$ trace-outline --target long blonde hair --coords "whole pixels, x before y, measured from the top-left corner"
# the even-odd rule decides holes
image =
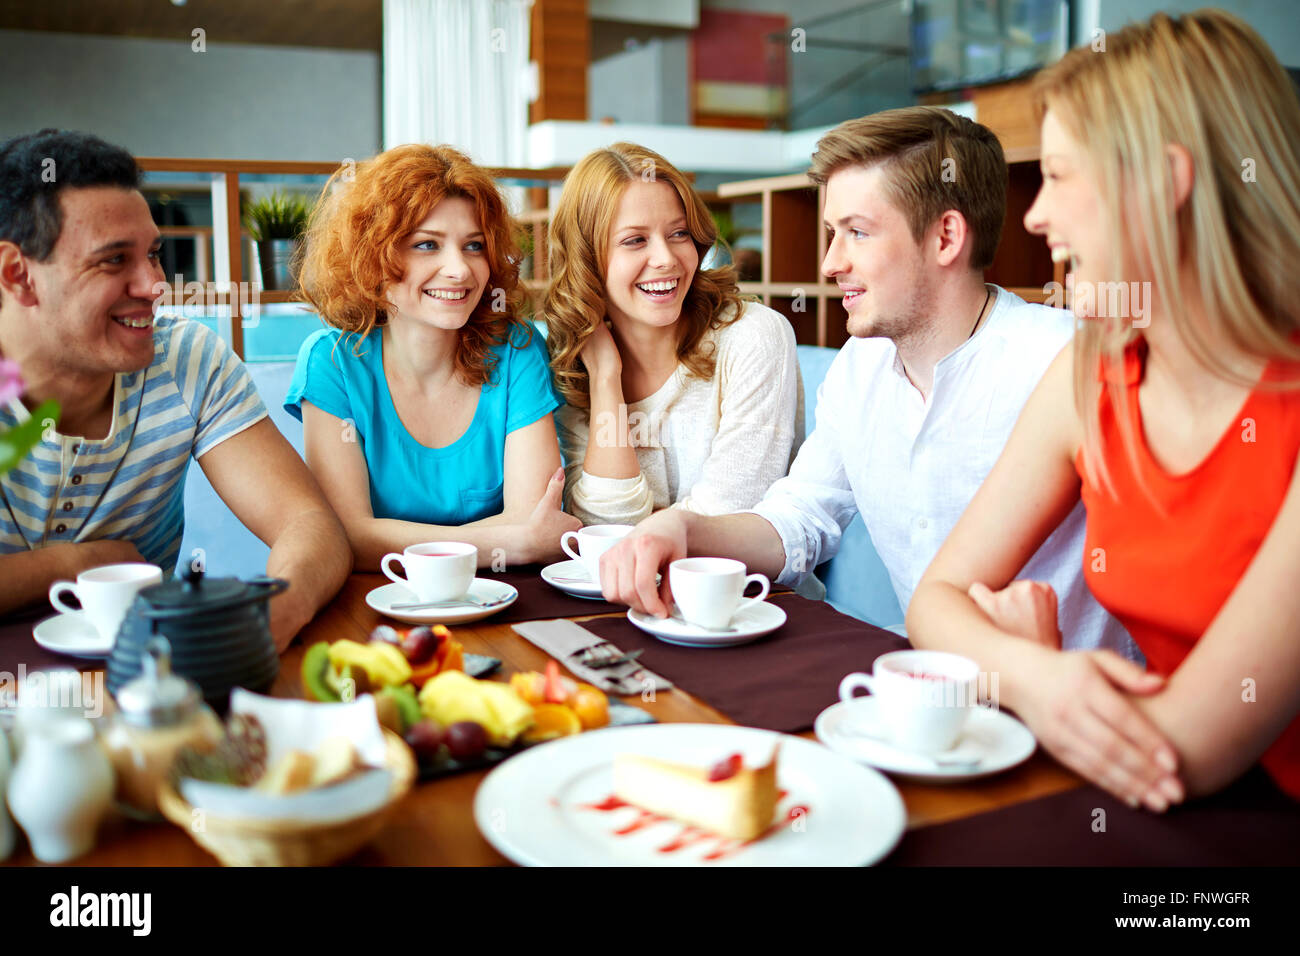
[[[1300,325],[1300,307],[1294,274],[1300,259],[1300,104],[1290,79],[1261,37],[1239,18],[1217,10],[1204,10],[1174,19],[1163,13],[1104,37],[1104,51],[1076,47],[1034,80],[1039,118],[1049,107],[1086,151],[1105,200],[1112,247],[1110,278],[1122,280],[1122,262],[1136,262],[1151,275],[1164,320],[1170,321],[1199,364],[1227,380],[1253,386],[1225,357],[1225,348],[1261,360],[1300,360],[1300,349],[1290,339]],[[1084,461],[1090,483],[1115,493],[1101,450],[1098,363],[1120,369],[1125,348],[1142,333],[1128,324],[1079,322],[1074,341],[1074,393],[1084,428]],[[1186,202],[1176,211],[1166,144],[1181,144],[1192,156],[1195,180]],[[1137,445],[1122,377],[1112,376],[1107,388],[1129,459],[1137,465]],[[1184,264],[1197,275],[1207,329],[1188,319],[1181,283]]]
[[[617,143],[586,155],[568,174],[549,229],[549,265],[552,278],[544,302],[544,317],[548,327],[547,343],[557,387],[571,406],[589,408],[589,384],[580,353],[583,346],[607,314],[605,275],[610,234],[623,193],[633,181],[660,181],[671,185],[681,200],[689,231],[702,263],[719,236],[710,212],[683,174],[656,152],[631,143]],[[691,374],[708,379],[715,373],[715,356],[704,341],[707,332],[739,317],[743,309],[732,266],[707,270],[697,269],[682,304],[677,356]]]

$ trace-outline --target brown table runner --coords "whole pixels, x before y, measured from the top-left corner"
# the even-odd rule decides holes
[[[1173,808],[1163,815],[1133,809],[1095,786],[1085,786],[951,822],[909,830],[886,864],[900,866],[1032,865],[1037,866],[1294,866],[1300,859],[1300,805],[1276,788],[1263,771],[1257,767],[1222,793]]]
[[[688,648],[665,643],[633,626],[625,617],[583,622],[582,626],[626,651],[644,649],[641,662],[740,724],[784,732],[798,732],[810,729],[820,711],[837,702],[838,683],[847,673],[869,670],[876,656],[910,646],[902,637],[838,612],[828,604],[811,601],[790,592],[769,599],[787,612],[787,622],[778,630],[754,643],[726,648]]]
[[[514,604],[489,619],[493,623],[506,623],[555,618],[568,618],[607,613],[624,609],[600,599],[592,600],[576,597],[555,588],[540,577],[541,565],[536,564],[517,567],[503,572],[494,572],[489,569],[479,569],[479,577],[487,577],[512,585],[519,593],[519,598]]]
[[[105,660],[90,660],[56,654],[46,650],[37,644],[33,636],[34,624],[55,613],[52,608],[46,606],[35,610],[7,615],[0,622],[0,681],[5,673],[17,678],[20,662],[29,671],[47,668],[59,668],[92,669],[105,667]]]

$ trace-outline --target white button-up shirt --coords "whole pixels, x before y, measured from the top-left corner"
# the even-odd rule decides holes
[[[900,606],[905,612],[921,576],[999,456],[1028,397],[1052,360],[1073,336],[1073,317],[1066,311],[1031,304],[995,286],[997,299],[978,333],[937,363],[928,401],[907,378],[894,344],[885,338],[851,339],[835,358],[818,392],[815,430],[806,440],[787,476],[774,484],[754,511],[769,521],[781,536],[787,558],[779,582],[796,586],[808,571],[836,554],[842,532],[859,512],[889,574]],[[1067,649],[1108,647],[1133,660],[1143,660],[1124,628],[1095,602],[1082,579],[1085,512],[1080,503],[1026,564],[1018,577],[1049,582],[1056,589],[1063,642]]]

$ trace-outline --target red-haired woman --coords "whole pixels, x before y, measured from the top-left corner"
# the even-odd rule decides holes
[[[560,535],[580,525],[561,511],[563,476],[552,412],[558,405],[542,343],[521,317],[515,228],[495,181],[461,153],[451,148],[407,144],[358,165],[353,176],[336,173],[315,212],[307,235],[302,282],[304,295],[331,327],[311,335],[302,346],[284,407],[304,422],[305,459],[346,527],[358,569],[374,570],[384,554],[421,542],[448,538],[478,545],[481,566],[499,555],[520,564],[557,555]]]

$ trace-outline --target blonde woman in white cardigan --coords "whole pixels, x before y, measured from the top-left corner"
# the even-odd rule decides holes
[[[587,155],[568,175],[550,228],[551,282],[545,305],[549,349],[558,387],[568,404],[556,413],[566,471],[566,505],[584,524],[635,524],[662,508],[679,507],[710,516],[752,508],[775,480],[785,475],[803,437],[802,391],[793,332],[785,318],[768,307],[740,300],[732,268],[700,270],[700,261],[718,238],[712,217],[683,175],[657,153],[623,142]]]

